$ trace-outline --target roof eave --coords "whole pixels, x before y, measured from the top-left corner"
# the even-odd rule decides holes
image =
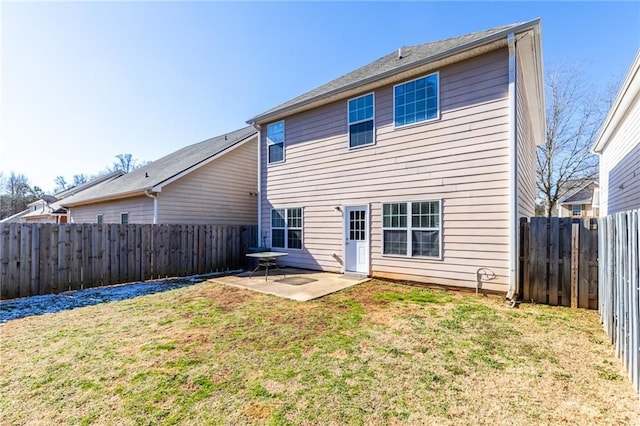
[[[440,60],[466,52],[502,39],[506,39],[507,35],[511,33],[516,33],[535,28],[539,28],[540,18],[532,20],[513,27],[508,28],[486,37],[468,43],[423,59],[350,84],[327,92],[322,94],[289,106],[267,113],[260,114],[246,121],[247,124],[251,125],[262,124],[268,121],[273,121],[292,114],[313,108],[318,104],[325,104],[321,101],[328,99],[334,101],[340,99],[332,99],[342,93],[345,93],[344,99],[349,96],[348,92],[362,86],[384,80],[389,77],[398,74],[436,62]],[[386,81],[379,85],[386,85]]]
[[[110,194],[102,196],[76,201],[72,201],[69,203],[62,202],[61,205],[64,208],[79,207],[77,206],[88,205],[103,202],[122,199],[138,196],[144,195],[145,191],[153,190],[151,186],[140,189],[137,189],[125,192],[114,194]]]

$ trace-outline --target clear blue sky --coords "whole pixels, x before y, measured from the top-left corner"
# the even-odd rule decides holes
[[[538,17],[542,18],[543,59],[547,67],[555,61],[586,61],[588,78],[600,85],[625,75],[640,45],[640,7],[639,3],[551,2],[484,2],[332,3],[103,2],[29,3],[1,2],[1,74],[0,171],[6,174],[13,171],[27,175],[31,183],[51,192],[56,175],[94,174],[113,163],[115,154],[130,153],[140,161],[151,161],[187,145],[245,126],[246,119],[406,45],[418,44]]]

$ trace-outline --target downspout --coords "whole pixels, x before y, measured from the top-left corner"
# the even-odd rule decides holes
[[[149,190],[145,190],[144,194],[148,197],[153,199],[153,224],[157,224],[157,203],[158,205],[157,195],[154,195],[149,192]]]
[[[514,33],[509,33],[507,39],[509,54],[508,65],[509,69],[508,73],[509,79],[508,87],[509,109],[509,174],[510,178],[509,187],[509,287],[506,298],[514,304],[517,299],[518,259],[519,255],[518,250],[518,190],[517,185],[518,181],[517,172],[517,115],[516,92],[516,50]]]
[[[258,177],[257,181],[258,185],[257,192],[258,196],[257,229],[257,247],[262,247],[262,227],[261,223],[262,201],[262,188],[261,147],[261,127],[256,123],[252,121],[251,126],[257,130],[257,141],[258,145],[257,154],[257,163]]]

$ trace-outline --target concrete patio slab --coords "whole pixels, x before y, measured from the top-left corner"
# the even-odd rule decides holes
[[[345,275],[333,273],[303,270],[294,268],[284,268],[279,271],[270,270],[266,281],[264,271],[258,271],[250,278],[251,271],[244,272],[239,274],[210,279],[209,282],[221,284],[256,291],[261,293],[273,295],[298,301],[306,301],[318,298],[367,281],[371,278],[366,277]]]

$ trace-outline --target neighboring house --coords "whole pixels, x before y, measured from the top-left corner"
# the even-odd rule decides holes
[[[558,213],[558,217],[591,218],[599,218],[599,186],[596,180],[588,180],[579,187],[569,192],[558,201],[559,208]]]
[[[65,199],[62,204],[69,212],[70,223],[126,223],[151,224],[155,223],[200,224],[251,224],[256,222],[255,211],[257,207],[257,133],[251,126],[188,146],[111,181]]]
[[[9,216],[1,220],[0,219],[0,223],[20,223],[24,222],[22,218],[31,211],[29,210],[31,209],[27,209],[10,216]]]
[[[416,46],[408,46],[248,120],[260,131],[259,222],[260,244],[289,254],[281,262],[291,266],[337,272],[349,272],[396,279],[457,286],[474,287],[481,281],[482,288],[513,293],[517,276],[518,218],[534,216],[535,184],[535,147],[544,141],[545,132],[540,23],[534,20]]]
[[[628,74],[604,122],[593,149],[600,157],[600,167],[599,178],[601,191],[600,198],[600,214],[604,216],[623,211],[640,208],[640,50],[639,50]]]
[[[72,187],[59,192],[51,196],[45,196],[41,199],[30,203],[28,211],[22,218],[21,222],[34,223],[55,223],[59,224],[68,222],[68,213],[66,209],[62,207],[62,203],[65,199],[88,189],[107,182],[123,175],[124,173],[120,171],[114,171],[90,180],[90,181]]]

